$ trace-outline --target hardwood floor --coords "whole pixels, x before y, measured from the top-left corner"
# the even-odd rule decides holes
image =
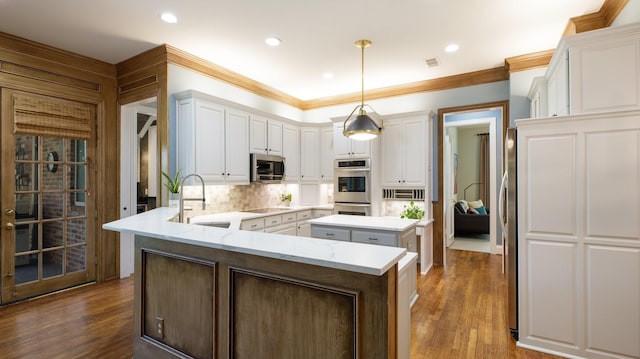
[[[549,359],[558,357],[516,347],[505,325],[505,282],[501,273],[501,257],[484,253],[447,250],[448,268],[436,267],[426,276],[418,276],[419,299],[412,309],[412,337],[411,358],[500,358]],[[133,324],[133,279],[124,279],[87,286],[0,308],[0,357],[4,359],[41,358],[131,358],[133,350],[132,342]]]

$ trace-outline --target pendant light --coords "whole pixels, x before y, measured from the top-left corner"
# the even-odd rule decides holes
[[[377,125],[375,121],[369,116],[368,116],[364,107],[367,106],[372,110],[374,109],[364,103],[364,49],[372,44],[370,40],[359,40],[354,43],[356,47],[361,48],[362,58],[361,69],[362,67],[361,80],[362,89],[361,96],[361,104],[355,107],[344,123],[343,135],[355,140],[370,140],[376,138],[381,133],[382,127]],[[359,111],[355,119],[351,119],[357,109]]]

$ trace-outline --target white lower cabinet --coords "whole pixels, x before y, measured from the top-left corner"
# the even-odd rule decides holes
[[[567,356],[590,358],[640,358],[640,219],[640,111],[621,112],[517,121],[518,181],[519,341],[521,345],[537,350],[557,352]]]

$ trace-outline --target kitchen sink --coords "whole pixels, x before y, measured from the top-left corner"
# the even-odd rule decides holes
[[[263,208],[244,210],[240,212],[257,213],[264,213],[279,212],[287,210],[289,208],[281,207],[266,207],[268,208]]]
[[[192,222],[191,224],[206,226],[213,227],[225,228],[229,228],[230,226],[230,222],[228,221],[204,221],[200,222]]]

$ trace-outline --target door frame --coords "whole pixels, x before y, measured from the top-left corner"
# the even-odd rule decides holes
[[[438,200],[432,202],[434,223],[433,228],[433,257],[434,265],[445,265],[445,250],[446,252],[444,229],[444,201],[443,178],[444,171],[443,166],[444,118],[445,114],[457,112],[489,110],[487,109],[500,108],[502,111],[502,131],[496,146],[502,146],[506,133],[506,129],[509,123],[509,100],[501,101],[438,109],[437,140],[437,154],[439,162],[437,168],[437,188]],[[501,168],[505,168],[500,160]]]
[[[136,184],[138,177],[139,140],[137,130],[137,116],[139,113],[146,114],[157,117],[157,98],[156,96],[137,101],[120,106],[120,140],[119,144],[120,162],[120,166],[119,218],[125,218],[137,214],[137,188]],[[119,258],[118,263],[119,277],[124,278],[128,277],[134,273],[134,235],[129,233],[120,233]],[[143,105],[156,102],[156,108],[145,106]],[[159,160],[156,164],[156,168],[159,168]],[[158,173],[156,177],[156,182],[160,175]],[[131,155],[136,153],[136,157]]]
[[[477,125],[489,125],[490,147],[489,153],[490,163],[489,167],[490,177],[489,186],[491,203],[494,207],[498,202],[498,193],[497,188],[498,180],[496,174],[497,163],[496,159],[497,153],[496,126],[497,118],[492,117],[488,118],[481,118],[466,120],[447,122],[444,123],[445,128],[460,128]],[[495,254],[502,253],[502,245],[498,249],[497,242],[497,211],[494,210],[489,212],[490,234],[490,253]],[[451,169],[450,158],[444,157],[443,167]],[[444,226],[443,229],[445,235],[445,248],[448,240],[446,235],[449,231]],[[452,207],[450,203],[446,203],[448,207],[444,208],[445,219],[446,219],[448,208]],[[445,181],[448,174],[444,173]],[[446,116],[454,113],[449,113]]]

